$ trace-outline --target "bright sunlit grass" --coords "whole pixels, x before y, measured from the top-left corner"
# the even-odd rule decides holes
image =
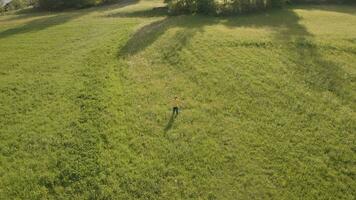
[[[202,16],[166,16],[164,5],[158,1],[128,1],[116,5],[66,12],[13,14],[0,17],[0,199],[271,199],[351,199],[355,198],[356,122],[356,67],[356,7],[331,5],[325,6],[299,6],[250,15],[223,18]],[[172,121],[170,101],[175,95],[183,99],[182,113]]]

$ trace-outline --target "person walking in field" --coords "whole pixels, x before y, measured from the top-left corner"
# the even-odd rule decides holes
[[[181,102],[180,101],[178,97],[176,95],[172,101],[173,111],[173,117],[175,114],[175,117],[177,117],[179,113],[180,105]]]

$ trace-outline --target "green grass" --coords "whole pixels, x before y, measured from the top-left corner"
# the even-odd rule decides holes
[[[0,199],[355,199],[356,191],[356,7],[331,5],[325,6],[301,6],[251,15],[222,18],[201,16],[166,16],[163,9],[151,9],[164,5],[158,1],[128,1],[116,5],[60,13],[32,12],[0,16]],[[185,103],[179,118],[171,119],[170,100],[178,94]]]

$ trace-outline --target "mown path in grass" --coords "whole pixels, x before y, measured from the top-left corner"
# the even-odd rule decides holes
[[[340,6],[306,6],[244,16],[221,18],[201,16],[167,16],[160,1],[126,1],[117,5],[60,13],[33,13],[0,17],[0,132],[0,197],[30,199],[215,199],[323,199],[331,197],[337,199],[352,199],[355,195],[355,100],[356,20],[356,8]],[[171,120],[170,100],[176,94],[184,100],[182,112],[177,119]]]

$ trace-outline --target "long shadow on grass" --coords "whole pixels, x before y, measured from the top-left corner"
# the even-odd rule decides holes
[[[317,11],[322,11],[335,12],[339,13],[352,15],[356,15],[356,4],[351,4],[353,5],[341,5],[337,6],[333,5],[318,5],[306,6],[300,8],[304,10]]]
[[[173,113],[172,113],[168,122],[164,129],[164,133],[166,133],[170,130],[171,130],[172,127],[174,123],[175,119],[175,117]]]
[[[8,37],[15,35],[22,34],[30,32],[35,32],[39,31],[55,26],[63,24],[72,20],[88,14],[94,11],[105,11],[113,9],[116,9],[128,6],[139,2],[139,0],[126,0],[121,2],[114,5],[104,6],[100,8],[90,8],[77,11],[65,12],[59,12],[52,15],[49,13],[38,11],[36,10],[25,12],[25,14],[17,15],[15,17],[5,20],[8,21],[15,20],[19,20],[27,18],[41,16],[45,14],[49,15],[41,18],[32,20],[25,24],[21,26],[16,26],[18,27],[8,29],[0,33],[0,39]]]
[[[121,18],[138,18],[150,21],[150,22],[138,29],[130,38],[123,47],[119,49],[118,57],[125,57],[130,55],[134,55],[144,50],[157,40],[161,36],[167,31],[172,28],[180,28],[186,31],[182,31],[177,35],[180,42],[172,48],[175,50],[181,50],[185,44],[187,44],[192,37],[197,33],[203,31],[203,27],[207,25],[216,23],[215,20],[217,18],[201,16],[192,16],[188,15],[174,16],[169,16],[168,13],[167,7],[155,7],[147,9],[133,11],[129,12],[121,11],[104,16],[104,17]],[[149,18],[154,18],[152,23],[152,19]],[[160,18],[158,20],[155,18]]]
[[[123,12],[111,13],[105,17],[123,17],[138,18],[142,18],[159,17],[163,17],[168,15],[168,11],[167,7],[154,7],[156,8],[141,10],[130,12]]]
[[[300,22],[300,18],[293,9],[284,9],[280,10],[274,10],[262,13],[233,17],[227,17],[189,16],[167,16],[163,19],[155,21],[137,30],[122,48],[118,52],[118,57],[125,57],[129,55],[134,55],[144,50],[152,44],[166,32],[170,29],[175,28],[181,28],[174,37],[177,41],[171,42],[169,47],[162,46],[160,52],[165,60],[172,64],[177,64],[179,60],[178,54],[196,33],[204,31],[204,27],[208,25],[221,24],[233,28],[245,27],[248,28],[269,28],[274,31],[274,40],[287,52],[286,55],[294,55],[290,58],[294,63],[294,67],[290,68],[297,74],[296,79],[314,90],[331,92],[339,97],[344,101],[351,102],[353,98],[351,84],[355,79],[355,77],[347,78],[346,72],[335,62],[325,59],[316,42],[314,42],[314,37]],[[121,13],[113,14],[109,17],[140,17],[144,18],[165,16],[165,12],[153,10],[136,11],[131,13]]]
[[[180,51],[194,36],[196,33],[203,32],[204,26],[215,23],[215,19],[210,17],[206,18],[202,16],[185,16],[175,16],[174,17],[168,16],[164,18],[150,23],[138,29],[131,37],[121,49],[119,49],[118,56],[121,57],[125,57],[130,55],[134,55],[144,50],[152,44],[166,32],[170,29],[175,28],[179,28],[180,30],[175,36],[179,42],[173,42],[170,44],[176,44],[175,46],[171,46],[170,52],[165,51],[164,52],[162,48],[162,53],[172,53]],[[143,16],[156,17],[162,15],[162,11],[157,12],[152,10],[153,14],[148,14],[147,15],[148,11],[141,11],[136,13],[126,14],[118,14],[115,16],[132,17]]]
[[[281,44],[282,48],[289,52],[288,54],[293,55],[291,59],[295,65],[290,69],[297,73],[296,78],[306,84],[310,88],[314,90],[331,92],[340,98],[342,101],[351,103],[352,99],[354,98],[350,92],[353,89],[351,84],[355,81],[356,77],[347,78],[348,76],[338,63],[325,59],[320,48],[314,40],[314,36],[308,32],[307,28],[300,24],[300,17],[291,9],[284,9],[251,16],[247,16],[239,18],[231,18],[224,24],[230,27],[241,27],[268,28],[275,30],[275,40]]]
[[[2,32],[0,32],[0,39],[16,35],[21,34],[32,32],[35,32],[43,30],[47,28],[63,24],[71,20],[80,16],[80,14],[60,14],[58,15],[52,16],[33,20],[26,24],[25,25],[9,29]]]

